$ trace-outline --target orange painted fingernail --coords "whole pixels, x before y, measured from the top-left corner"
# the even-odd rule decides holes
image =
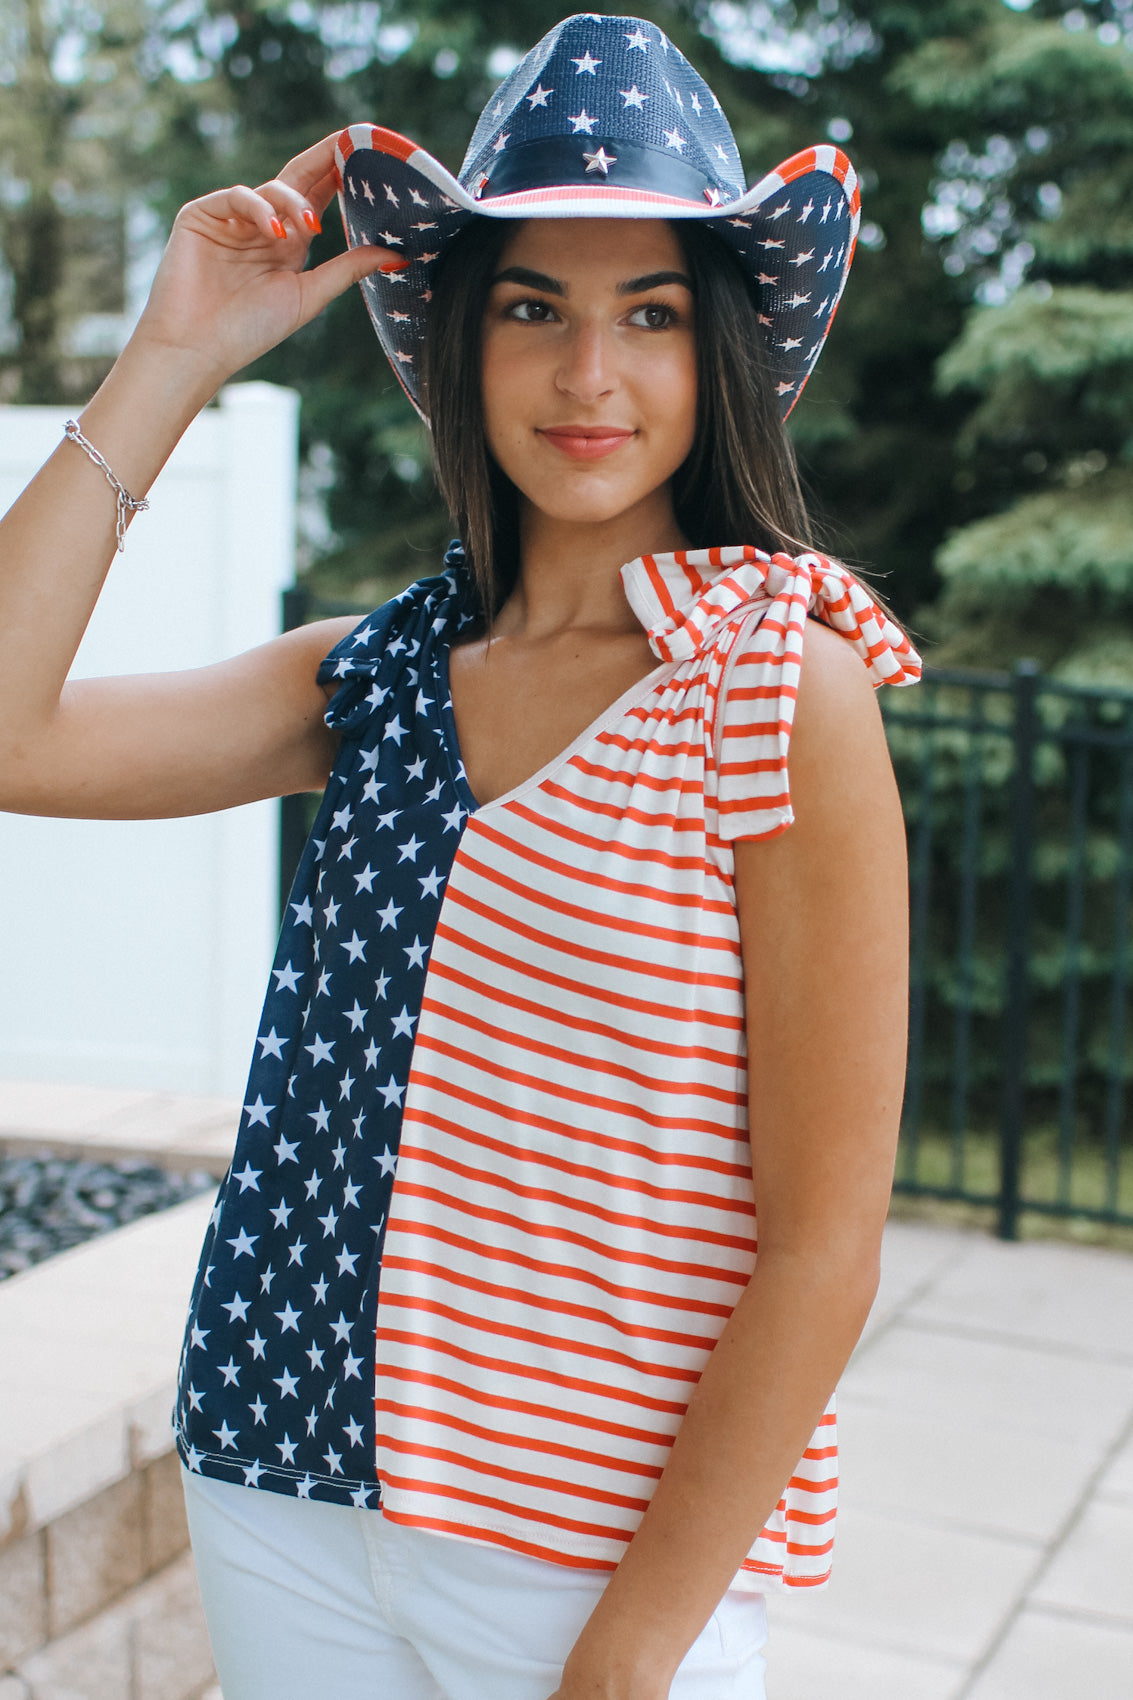
[[[395,258],[381,264],[378,269],[381,273],[397,273],[408,269],[411,264],[410,260],[402,258]]]
[[[271,221],[271,227],[274,233],[278,238],[282,239],[286,237],[286,230],[282,221],[278,217],[273,217]]]
[[[303,210],[303,219],[308,228],[314,233],[321,233],[322,228],[321,223],[316,214],[309,207]]]

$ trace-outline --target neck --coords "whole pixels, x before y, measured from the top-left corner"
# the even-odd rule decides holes
[[[502,635],[536,638],[579,628],[634,632],[641,630],[624,594],[620,576],[621,565],[639,556],[679,550],[689,546],[679,527],[666,489],[634,508],[607,521],[580,523],[548,516],[522,501],[520,516],[520,570],[515,588],[497,617],[494,628]]]

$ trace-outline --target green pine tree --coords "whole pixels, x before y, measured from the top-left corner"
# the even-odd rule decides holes
[[[945,588],[927,624],[938,644],[933,659],[996,667],[1028,654],[1062,679],[1133,687],[1133,304],[1133,52],[1105,22],[1096,6],[1059,17],[1014,18],[963,40],[935,42],[904,67],[903,82],[918,103],[954,118],[957,171],[944,207],[956,215],[956,256],[968,250],[998,198],[1000,206],[999,278],[982,267],[983,303],[972,306],[960,336],[937,364],[937,389],[967,407],[955,444],[959,465],[952,484],[966,507],[978,510],[945,541],[936,557]],[[984,165],[982,201],[967,218],[959,201],[973,162]],[[1004,299],[1003,254],[1026,267],[1027,282]]]

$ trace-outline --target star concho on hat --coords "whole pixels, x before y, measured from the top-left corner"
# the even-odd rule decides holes
[[[335,152],[341,207],[348,243],[388,246],[410,262],[404,271],[374,274],[360,284],[381,345],[413,406],[421,413],[421,362],[432,273],[452,238],[472,217],[525,218],[600,217],[694,219],[707,224],[736,254],[759,288],[761,326],[783,418],[791,411],[820,354],[848,276],[860,220],[858,176],[844,152],[829,143],[802,150],[746,190],[738,149],[719,103],[703,79],[654,23],[630,17],[582,14],[563,20],[532,49],[498,88],[479,119],[457,179],[413,140],[366,123],[343,130]]]

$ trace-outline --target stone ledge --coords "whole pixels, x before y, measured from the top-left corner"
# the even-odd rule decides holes
[[[11,1668],[98,1615],[157,1572],[161,1572],[188,1550],[188,1535],[177,1455],[170,1450],[165,1456],[125,1477],[43,1528],[7,1542],[0,1550],[0,1671]]]
[[[199,1700],[215,1686],[215,1676],[191,1555],[187,1553],[119,1598],[110,1608],[30,1655],[0,1680],[0,1700]]]
[[[0,1412],[0,1544],[34,1532],[170,1451],[174,1380],[193,1275],[212,1204],[207,1194],[99,1237],[0,1283],[0,1359],[4,1364],[5,1397]]]
[[[226,1098],[101,1087],[0,1080],[0,1155],[22,1155],[46,1152],[56,1156],[109,1161],[136,1159],[178,1171],[204,1170],[222,1176],[231,1156],[240,1114],[240,1102]]]
[[[198,1700],[215,1682],[192,1564],[171,1421],[176,1369],[191,1285],[212,1199],[202,1196],[103,1235],[0,1283],[0,1359],[6,1366],[0,1415],[0,1700]]]

